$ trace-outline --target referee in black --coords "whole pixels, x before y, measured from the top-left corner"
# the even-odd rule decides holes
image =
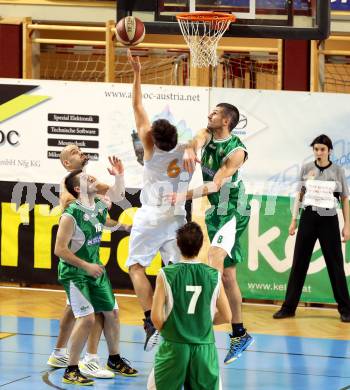
[[[313,251],[317,238],[319,241],[326,264],[334,296],[337,303],[341,321],[350,323],[350,300],[344,268],[343,256],[341,246],[341,237],[337,212],[337,205],[341,202],[344,221],[344,226],[342,230],[343,243],[350,239],[349,207],[349,191],[343,168],[331,162],[329,156],[333,147],[331,139],[325,135],[320,135],[314,139],[310,145],[313,149],[315,160],[302,166],[300,177],[300,190],[296,198],[291,224],[289,228],[289,234],[294,236],[300,205],[303,209],[301,215],[295,243],[293,262],[288,282],[285,300],[280,310],[273,314],[273,318],[280,319],[294,316],[300,298]]]

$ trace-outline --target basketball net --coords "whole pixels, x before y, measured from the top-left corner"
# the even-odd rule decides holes
[[[189,47],[191,56],[191,66],[200,68],[207,67],[210,65],[215,67],[218,63],[217,50],[218,43],[221,38],[231,23],[236,19],[234,15],[220,12],[194,12],[190,13],[183,13],[176,15],[180,28],[186,42]]]

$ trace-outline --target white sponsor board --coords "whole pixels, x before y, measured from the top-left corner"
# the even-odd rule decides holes
[[[13,143],[3,142],[0,146],[0,180],[45,183],[60,183],[65,172],[57,158],[64,145],[68,143],[76,143],[93,158],[98,156],[98,161],[90,160],[88,171],[108,183],[112,180],[107,170],[109,155],[115,154],[124,161],[126,186],[139,189],[142,185],[142,166],[137,160],[134,148],[137,143],[132,135],[135,125],[131,102],[131,84],[98,83],[0,79],[1,87],[10,86],[32,85],[37,87],[26,94],[49,97],[40,103],[20,112],[16,115],[0,122],[0,129]],[[144,106],[151,120],[165,117],[178,127],[180,141],[189,141],[204,119],[204,125],[208,112],[208,89],[183,87],[143,85],[142,89]]]
[[[310,144],[315,137],[322,134],[326,134],[332,139],[334,148],[331,158],[345,169],[346,176],[350,179],[350,94],[315,93],[299,92],[235,89],[212,88],[210,92],[210,106],[212,107],[221,102],[226,102],[236,105],[244,116],[236,128],[235,132],[247,146],[249,157],[242,170],[242,175],[246,182],[248,192],[258,194],[290,195],[294,193],[302,164],[313,160],[313,153]]]
[[[167,118],[178,127],[181,142],[189,140],[197,130],[206,126],[208,113],[217,103],[226,102],[236,105],[241,113],[241,120],[234,132],[246,143],[250,158],[241,170],[249,193],[260,194],[289,195],[294,192],[301,165],[313,159],[313,154],[309,144],[318,135],[326,133],[334,142],[333,160],[345,168],[346,177],[350,177],[350,131],[348,126],[350,115],[350,95],[342,94],[311,93],[280,91],[264,91],[224,88],[204,88],[143,85],[143,102],[150,119]],[[108,182],[112,181],[107,171],[108,155],[115,154],[123,160],[125,167],[126,187],[142,188],[142,166],[137,160],[134,148],[139,144],[132,135],[135,125],[131,103],[131,84],[126,84],[0,79],[0,85],[37,86],[26,94],[46,96],[46,100],[1,122],[0,127],[0,181],[10,181],[59,183],[66,172],[57,158],[60,151],[66,143],[77,142],[92,158],[98,156],[98,161],[89,161],[89,172]],[[198,169],[195,182],[199,184]]]

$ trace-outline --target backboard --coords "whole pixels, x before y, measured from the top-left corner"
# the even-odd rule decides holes
[[[147,33],[156,34],[181,34],[180,30],[176,21],[175,15],[180,12],[207,11],[214,11],[234,13],[237,18],[236,22],[231,24],[224,36],[229,37],[248,37],[319,40],[326,39],[330,32],[330,1],[326,0],[118,0],[117,5],[117,21],[129,14],[139,17],[145,22]]]

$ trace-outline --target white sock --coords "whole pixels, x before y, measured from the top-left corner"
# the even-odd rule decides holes
[[[53,354],[58,357],[61,357],[66,355],[67,353],[67,348],[54,348]]]
[[[84,357],[84,360],[87,361],[93,360],[94,359],[98,359],[98,354],[91,354],[87,352],[86,353]]]

